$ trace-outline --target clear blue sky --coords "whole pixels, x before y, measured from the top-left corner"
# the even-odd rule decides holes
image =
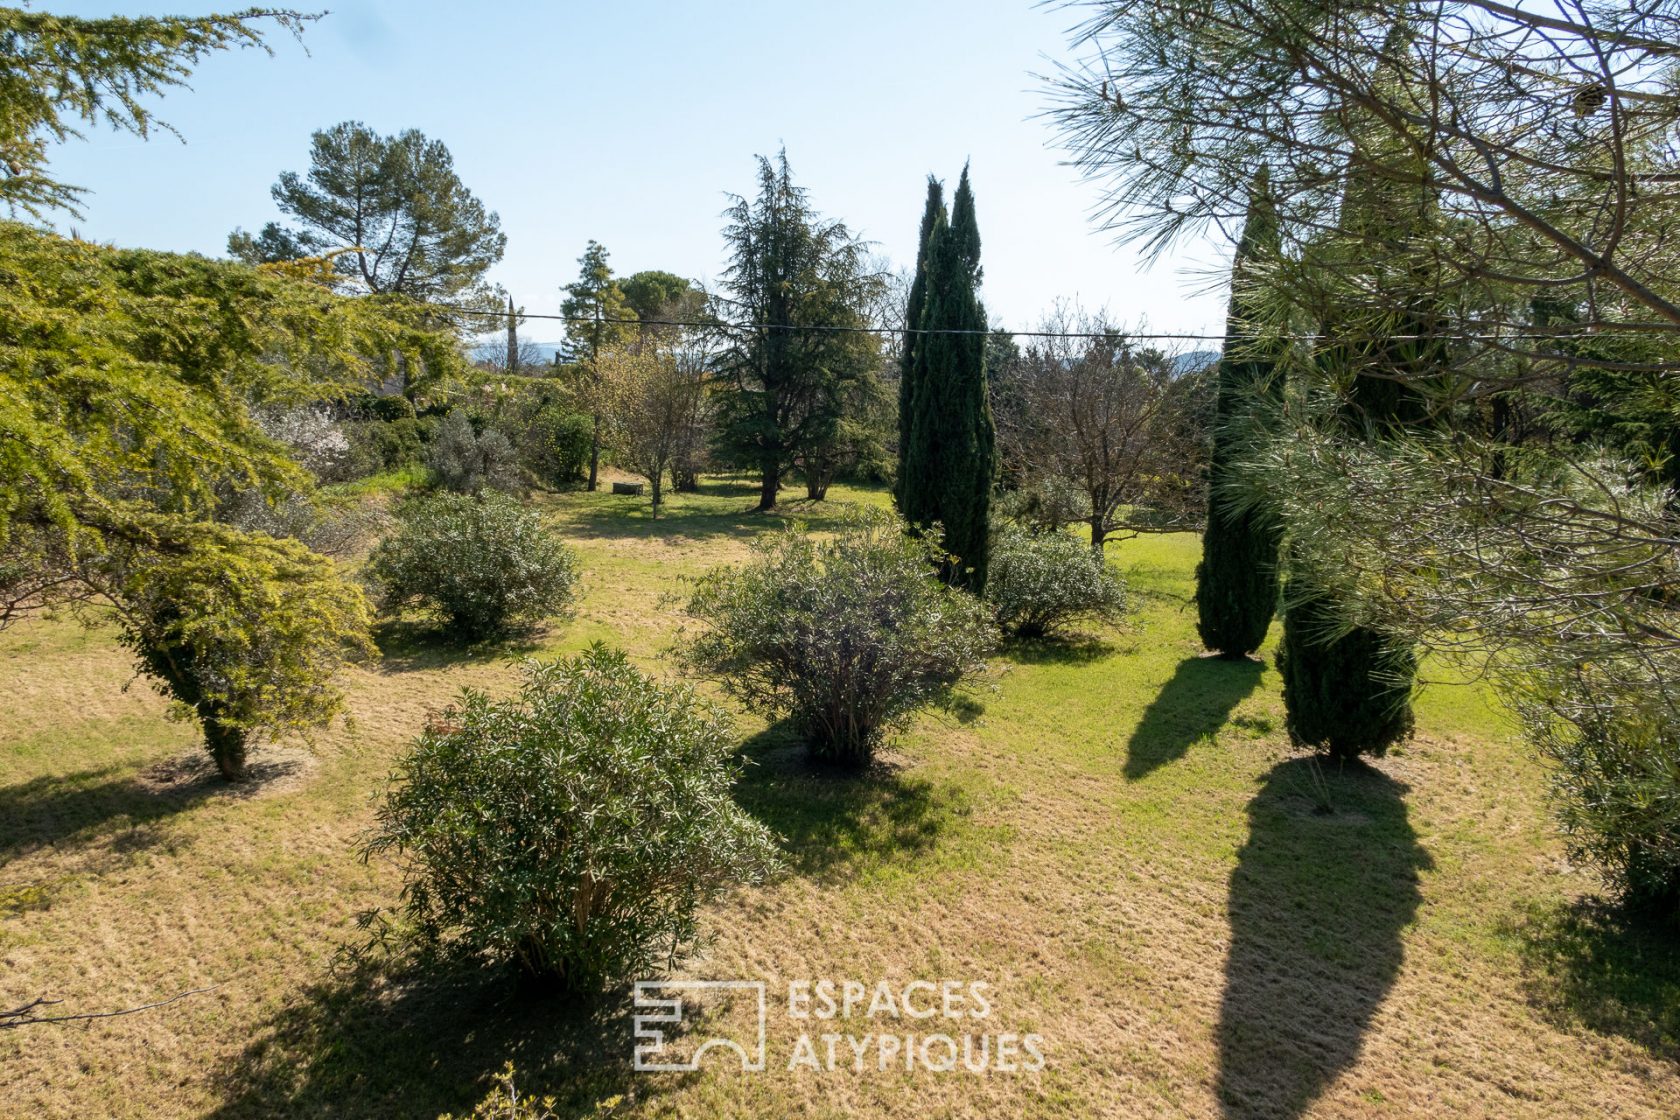
[[[1220,331],[1224,297],[1206,280],[1230,251],[1221,243],[1191,245],[1150,268],[1089,220],[1098,192],[1063,165],[1040,113],[1047,99],[1037,78],[1067,53],[1065,31],[1078,12],[1034,7],[1030,0],[851,0],[845,4],[644,0],[461,3],[457,0],[339,0],[298,44],[281,34],[274,58],[246,50],[209,59],[187,89],[166,96],[161,113],[187,141],[161,135],[149,142],[97,129],[55,151],[55,171],[92,191],[77,227],[89,239],[220,255],[234,225],[253,230],[278,217],[268,190],[281,170],[304,170],[311,131],[355,118],[384,133],[413,126],[449,145],[464,183],[500,215],[510,243],[493,276],[530,312],[553,312],[587,239],[601,240],[621,274],[654,267],[709,281],[721,268],[720,214],[728,192],[751,190],[754,156],[785,144],[796,176],[824,214],[843,218],[897,264],[911,262],[927,173],[952,185],[969,159],[984,243],[985,297],[993,322],[1026,328],[1060,296],[1160,331]],[[42,1],[36,9],[90,15],[226,10],[245,0],[202,8],[179,0],[117,5]],[[555,341],[560,324],[536,323],[527,336]]]

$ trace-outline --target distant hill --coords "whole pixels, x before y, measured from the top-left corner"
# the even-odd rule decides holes
[[[505,339],[497,339],[492,341],[484,341],[472,345],[469,351],[470,358],[474,361],[481,361],[505,355]],[[534,349],[538,354],[541,362],[552,362],[556,354],[562,350],[562,343],[529,343],[521,342],[522,348],[528,347]]]
[[[1221,352],[1216,350],[1199,350],[1189,352],[1176,356],[1174,360],[1174,372],[1179,375],[1200,370],[1217,362],[1221,356]]]

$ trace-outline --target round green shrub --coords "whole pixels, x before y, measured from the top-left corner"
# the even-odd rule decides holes
[[[532,420],[524,447],[529,468],[540,478],[551,485],[562,485],[581,481],[586,477],[593,436],[593,424],[590,416],[568,410],[558,404],[550,404],[543,407]]]
[[[1531,739],[1550,762],[1554,801],[1572,857],[1595,866],[1630,909],[1651,916],[1671,930],[1680,930],[1680,733],[1674,725],[1668,692],[1660,681],[1645,680],[1642,687],[1629,687],[1639,676],[1624,666],[1612,668],[1587,663],[1553,675],[1518,703]]]
[[[819,539],[794,529],[759,540],[747,565],[715,569],[701,578],[686,611],[706,626],[681,652],[689,668],[719,680],[728,693],[767,716],[789,715],[818,759],[848,766],[866,766],[882,739],[923,707],[948,702],[956,685],[981,669],[997,638],[989,610],[978,600],[940,582],[932,573],[941,553],[926,538],[908,535],[900,522],[884,519],[848,523],[832,537]]]
[[[696,937],[696,908],[735,884],[760,880],[778,863],[772,836],[731,801],[736,741],[726,714],[685,686],[658,683],[629,664],[623,653],[597,645],[573,659],[527,663],[519,695],[498,701],[471,690],[428,724],[393,776],[365,855],[394,854],[403,866],[405,927],[426,947],[509,962],[572,991],[591,991],[668,964]]]
[[[567,612],[577,590],[578,570],[572,551],[542,525],[538,515],[508,496],[492,493],[474,496],[444,492],[411,499],[398,509],[395,530],[373,550],[368,571],[380,588],[387,611],[417,606],[433,615],[451,635],[468,640],[484,639]]]
[[[990,571],[985,594],[996,610],[999,624],[1012,636],[1037,638],[1064,632],[1077,624],[1113,621],[1125,612],[1126,598],[1123,580],[1089,546],[1064,532],[1034,534],[1009,526],[998,533],[993,545]]]

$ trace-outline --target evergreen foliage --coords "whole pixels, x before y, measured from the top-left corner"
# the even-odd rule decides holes
[[[928,251],[935,225],[946,221],[942,183],[930,174],[927,183],[927,195],[918,235],[916,263],[907,298],[904,320],[906,331],[901,348],[898,405],[898,453],[902,462],[911,444],[910,429],[918,369],[917,352],[921,336],[916,331],[920,327],[926,296]],[[895,492],[901,514],[909,518],[902,491],[904,472],[901,468],[895,481]]]
[[[333,253],[336,272],[354,287],[373,293],[399,295],[426,301],[477,302],[486,311],[497,307],[483,281],[489,268],[501,260],[507,242],[497,217],[459,180],[449,148],[413,129],[383,137],[360,122],[348,121],[312,134],[309,171],[282,173],[271,192],[278,209],[300,222],[302,228],[289,236],[305,251],[318,254]],[[273,240],[284,246],[286,231],[264,230],[257,243]],[[239,253],[238,233],[230,241],[230,250]]]
[[[868,314],[884,284],[871,269],[865,247],[842,222],[824,219],[811,205],[806,191],[793,183],[785,151],[774,161],[759,157],[758,191],[753,198],[735,197],[724,233],[730,258],[723,285],[728,307],[717,317],[743,325],[719,358],[720,386],[717,449],[722,459],[758,470],[761,481],[759,511],[775,508],[785,471],[797,458],[824,459],[840,438],[849,388],[869,373],[881,358],[877,341],[866,331],[839,329],[867,327]]]
[[[399,510],[396,530],[376,547],[368,561],[369,574],[382,590],[385,609],[395,611],[415,605],[430,613],[451,637],[471,641],[496,637],[547,618],[566,614],[576,596],[578,572],[574,554],[532,511],[513,499],[490,491],[478,497],[442,492],[410,500]]]
[[[955,687],[980,670],[997,637],[988,606],[942,583],[929,568],[939,557],[938,545],[891,518],[844,525],[835,536],[819,539],[796,529],[760,539],[748,564],[714,569],[700,579],[686,611],[707,626],[682,651],[688,668],[720,681],[725,691],[769,717],[789,716],[819,760],[850,768],[866,766],[888,733],[903,726],[922,707],[949,702]]]
[[[1262,326],[1251,289],[1260,282],[1253,266],[1278,254],[1278,232],[1267,194],[1266,174],[1263,167],[1254,184],[1248,217],[1234,260],[1226,342],[1218,368],[1207,516],[1203,539],[1203,558],[1197,569],[1198,632],[1205,647],[1228,657],[1242,657],[1255,651],[1263,642],[1278,605],[1281,526],[1267,511],[1234,501],[1227,492],[1252,411],[1262,395],[1276,399],[1281,393],[1283,372],[1277,359],[1277,343],[1256,337]]]
[[[72,122],[103,123],[145,138],[155,129],[173,131],[155,117],[147,104],[154,95],[185,84],[197,62],[210,53],[235,47],[258,47],[268,51],[259,25],[267,21],[297,36],[312,17],[290,10],[250,9],[235,14],[198,17],[86,18],[0,6],[0,163],[0,201],[13,213],[43,219],[55,208],[75,212],[82,189],[58,181],[47,170],[49,146],[81,135]]]
[[[524,972],[585,995],[617,981],[645,977],[695,940],[699,906],[737,883],[759,881],[779,864],[771,834],[731,800],[738,744],[726,715],[686,686],[661,683],[636,670],[621,652],[596,645],[574,658],[527,664],[520,694],[500,701],[473,690],[431,720],[394,775],[363,858],[389,853],[402,861],[407,879],[401,915],[423,948],[517,963]]]
[[[1080,623],[1112,622],[1120,618],[1126,609],[1125,585],[1107,561],[1067,532],[1058,529],[1036,534],[1008,525],[998,533],[991,548],[991,566],[984,597],[996,608],[998,624],[1011,636],[1030,639],[1061,636]]]
[[[327,720],[338,707],[329,679],[345,654],[366,646],[365,606],[328,561],[296,543],[227,523],[251,504],[308,502],[315,483],[293,450],[264,430],[265,417],[314,402],[347,397],[395,354],[442,377],[461,365],[452,339],[419,325],[413,310],[378,299],[348,300],[329,290],[323,261],[261,267],[156,252],[108,249],[0,222],[0,274],[28,281],[0,284],[0,624],[63,601],[115,607],[142,670],[200,722],[223,774],[236,779],[254,734]]]
[[[84,562],[83,575],[115,611],[122,642],[135,655],[139,671],[174,703],[173,714],[197,721],[220,775],[231,782],[245,779],[248,750],[259,735],[323,725],[342,709],[342,696],[330,682],[347,658],[375,653],[368,636],[368,608],[361,591],[337,575],[333,562],[294,541],[208,523],[177,527],[157,523],[160,533],[144,545],[120,544]]]
[[[1339,227],[1320,249],[1324,260],[1361,264],[1366,290],[1392,293],[1392,304],[1379,299],[1363,307],[1332,306],[1325,315],[1316,362],[1318,374],[1340,397],[1340,425],[1355,439],[1380,440],[1427,422],[1431,407],[1424,391],[1445,364],[1444,347],[1434,336],[1438,324],[1427,302],[1415,294],[1429,289],[1413,251],[1394,254],[1391,245],[1412,247],[1432,234],[1437,201],[1421,166],[1411,180],[1396,182],[1371,171],[1380,161],[1374,158],[1349,162]],[[1293,565],[1279,659],[1289,728],[1294,739],[1344,757],[1364,753],[1379,754],[1411,732],[1411,698],[1416,661],[1409,639],[1364,625],[1342,626],[1332,620],[1340,614],[1334,596],[1310,584],[1300,565]],[[1403,144],[1361,119],[1354,131],[1355,152],[1387,154]],[[1377,76],[1380,84],[1405,84],[1408,75],[1396,69]],[[1389,32],[1390,42],[1402,45],[1410,33],[1402,21]]]
[[[1283,680],[1287,727],[1292,739],[1344,759],[1363,754],[1380,755],[1410,733],[1413,722],[1411,694],[1416,667],[1411,645],[1368,626],[1345,627],[1333,596],[1292,585],[1277,664]]]
[[[981,279],[980,240],[968,170],[964,167],[948,221],[936,211],[928,237],[924,301],[919,322],[922,334],[913,352],[911,412],[906,443],[902,448],[898,499],[907,521],[914,526],[940,524],[950,578],[978,593],[985,586],[990,538],[990,500],[997,467],[996,437],[985,373],[986,336],[984,310],[977,295]]]
[[[426,462],[437,486],[460,493],[475,494],[487,489],[509,491],[518,490],[521,482],[516,451],[511,441],[501,432],[489,427],[477,429],[464,409],[455,408],[438,425],[426,454]]]

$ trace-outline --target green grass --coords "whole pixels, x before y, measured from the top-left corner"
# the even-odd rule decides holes
[[[428,468],[421,464],[410,464],[350,482],[334,484],[324,488],[326,495],[342,497],[360,497],[389,494],[395,495],[422,488],[428,484],[431,476]]]
[[[1673,1115],[1680,967],[1672,948],[1592,904],[1595,878],[1566,862],[1545,814],[1542,774],[1479,687],[1436,682],[1420,698],[1418,737],[1374,766],[1323,770],[1287,745],[1270,646],[1252,663],[1201,658],[1194,635],[1193,536],[1145,537],[1111,549],[1139,607],[1124,625],[1075,643],[1010,646],[964,708],[922,718],[872,772],[852,779],[812,770],[788,729],[741,713],[741,804],[781,835],[791,871],[777,883],[737,892],[705,913],[706,944],[680,974],[711,979],[981,979],[993,988],[992,1029],[1043,1033],[1049,1064],[1035,1075],[787,1071],[784,1061],[800,1028],[772,1007],[765,1073],[633,1074],[628,1007],[620,1000],[573,1008],[481,969],[353,971],[334,963],[361,909],[393,901],[400,884],[390,866],[359,864],[354,853],[384,774],[425,716],[466,686],[511,689],[516,657],[571,651],[604,639],[666,674],[686,577],[741,558],[755,536],[797,522],[819,532],[852,505],[886,505],[886,495],[837,486],[829,503],[790,502],[778,515],[756,515],[751,480],[719,479],[650,517],[646,498],[568,493],[533,499],[578,550],[587,576],[578,618],[513,646],[459,652],[400,625],[381,630],[382,660],[349,673],[351,724],[259,753],[266,779],[235,796],[205,779],[190,727],[168,722],[105,631],[37,621],[0,634],[0,865],[0,1005],[53,994],[74,1011],[129,1006],[212,983],[216,990],[158,1010],[75,1028],[0,1032],[0,1101],[26,1116],[429,1116],[470,1107],[510,1059],[522,1088],[555,1093],[561,1116],[1490,1116]]]

